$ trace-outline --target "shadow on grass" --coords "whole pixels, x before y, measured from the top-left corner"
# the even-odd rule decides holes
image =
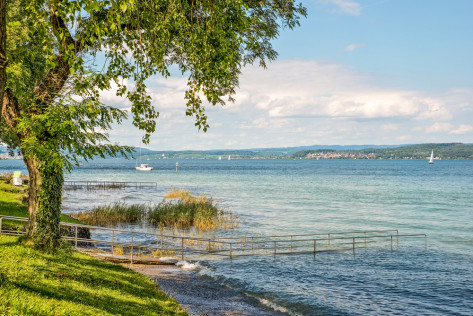
[[[120,299],[111,295],[101,294],[92,294],[89,292],[77,289],[71,289],[69,285],[56,286],[41,284],[41,282],[35,282],[34,284],[18,282],[9,283],[25,291],[29,291],[34,295],[39,295],[45,298],[60,300],[64,300],[90,307],[113,314],[128,315],[142,315],[147,310],[151,310],[158,315],[174,314],[175,313],[165,308],[156,302],[150,302],[151,300],[160,299],[164,301],[165,297],[160,297],[159,293],[155,291],[143,291],[140,293],[135,293],[135,295],[139,295],[141,299],[150,303],[142,304],[125,299]]]
[[[142,300],[150,303],[153,310],[159,314],[166,312],[160,304],[151,300],[155,299],[161,301],[170,300],[161,292],[156,290],[156,285],[150,282],[147,277],[137,274],[122,266],[98,260],[94,258],[79,254],[73,252],[70,256],[66,253],[62,255],[56,256],[41,255],[42,259],[48,264],[40,270],[44,273],[44,278],[50,279],[57,279],[58,275],[61,275],[59,282],[70,285],[75,282],[82,284],[86,284],[90,289],[94,289],[98,292],[108,292],[125,293],[133,297],[138,297]],[[145,304],[141,304],[124,299],[117,298],[112,294],[94,295],[88,292],[72,288],[69,286],[56,286],[52,288],[42,282],[44,280],[38,280],[34,285],[30,284],[17,284],[22,288],[52,298],[60,299],[95,307],[100,306],[100,309],[112,313],[119,312],[124,315],[143,315],[142,308],[150,308],[150,305]],[[127,309],[122,309],[125,303]],[[117,310],[117,306],[121,306]],[[165,305],[168,306],[170,302]]]

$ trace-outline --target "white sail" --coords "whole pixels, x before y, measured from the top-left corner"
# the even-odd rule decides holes
[[[431,156],[429,162],[429,164],[434,164],[434,156],[433,151],[432,149]]]

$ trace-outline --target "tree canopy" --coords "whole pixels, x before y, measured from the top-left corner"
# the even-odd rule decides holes
[[[118,108],[100,102],[100,92],[117,85],[117,95],[130,100],[133,124],[144,132],[143,142],[148,142],[150,134],[154,132],[159,112],[152,104],[145,81],[155,74],[167,78],[170,74],[170,66],[175,65],[187,79],[186,114],[195,117],[195,125],[206,132],[208,126],[205,105],[224,104],[226,99],[231,101],[243,66],[257,62],[265,68],[267,62],[276,58],[277,54],[272,47],[271,41],[277,37],[282,26],[291,29],[299,25],[300,18],[306,15],[306,9],[292,0],[229,0],[223,1],[199,0],[12,0],[0,0],[0,98],[1,102],[0,141],[20,150],[23,155],[32,181],[29,195],[30,231],[46,240],[43,244],[56,242],[63,172],[71,169],[79,156],[90,159],[97,155],[130,154],[130,148],[109,144],[107,132],[115,122],[120,123],[128,114]],[[52,233],[56,239],[48,239]]]

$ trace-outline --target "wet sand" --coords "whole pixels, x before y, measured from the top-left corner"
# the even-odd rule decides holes
[[[287,315],[287,314],[275,311],[259,303],[258,300],[251,298],[227,286],[219,285],[198,275],[196,272],[184,270],[176,266],[162,265],[123,264],[123,265],[147,276],[161,287],[164,292],[173,297],[192,315],[230,315],[247,316],[260,315],[264,316],[275,315]]]

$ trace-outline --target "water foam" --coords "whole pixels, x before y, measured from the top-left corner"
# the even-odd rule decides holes
[[[272,309],[277,312],[285,313],[292,316],[303,316],[302,314],[296,313],[267,299],[263,298],[258,298],[258,299],[261,304],[266,306]]]
[[[184,270],[197,270],[201,268],[201,266],[197,263],[192,263],[185,261],[179,261],[176,263],[176,267],[177,266]]]

